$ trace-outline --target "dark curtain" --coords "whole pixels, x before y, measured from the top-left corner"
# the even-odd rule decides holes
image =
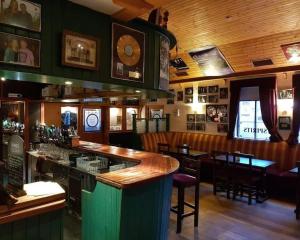
[[[293,89],[294,97],[293,116],[291,132],[287,141],[289,145],[293,145],[298,144],[298,140],[300,127],[300,112],[299,114],[300,108],[300,75],[294,75],[293,78]]]
[[[231,140],[234,136],[234,131],[236,123],[237,116],[239,108],[240,94],[241,88],[248,87],[253,87],[258,86],[259,88],[260,101],[261,105],[262,115],[263,121],[270,134],[270,141],[274,142],[283,141],[277,129],[277,100],[276,77],[269,77],[265,78],[234,81],[230,82],[230,94],[231,92],[230,101],[229,124],[229,129],[227,137]]]

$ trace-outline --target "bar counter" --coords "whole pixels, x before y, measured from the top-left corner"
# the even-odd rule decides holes
[[[106,184],[111,185],[118,188],[128,188],[132,187],[153,181],[157,180],[158,178],[166,176],[176,171],[179,167],[179,162],[175,159],[171,157],[160,154],[135,150],[100,144],[90,143],[91,142],[80,141],[80,146],[76,149],[83,151],[91,152],[96,154],[100,154],[109,157],[118,157],[127,161],[131,161],[139,164],[135,165],[135,166],[123,169],[97,175],[96,178],[97,180]]]

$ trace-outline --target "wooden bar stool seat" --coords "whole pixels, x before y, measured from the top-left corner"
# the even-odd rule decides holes
[[[177,214],[177,228],[176,232],[180,234],[182,227],[182,220],[186,217],[194,215],[194,227],[198,226],[199,204],[199,195],[200,173],[200,169],[201,161],[193,159],[188,158],[183,156],[180,160],[181,165],[180,166],[180,172],[173,175],[173,186],[178,189],[178,197],[176,206],[171,207],[171,211]],[[194,200],[194,204],[189,203],[185,201],[184,193],[186,188],[195,186]],[[184,209],[185,205],[193,210],[189,212],[185,212]]]

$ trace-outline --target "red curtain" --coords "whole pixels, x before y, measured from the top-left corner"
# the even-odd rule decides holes
[[[300,127],[300,113],[299,115],[300,107],[300,75],[294,75],[293,78],[293,89],[294,97],[293,116],[292,127],[291,132],[287,141],[289,143],[287,144],[293,145],[298,144],[298,140]]]
[[[240,95],[241,88],[248,87],[253,87],[258,86],[259,88],[260,101],[262,113],[262,118],[266,127],[270,134],[270,141],[274,142],[283,141],[277,129],[277,96],[276,77],[269,77],[268,78],[252,79],[246,80],[232,81],[230,84],[230,94],[231,92],[230,101],[229,124],[229,129],[227,137],[231,140],[234,136],[234,131],[239,107]]]

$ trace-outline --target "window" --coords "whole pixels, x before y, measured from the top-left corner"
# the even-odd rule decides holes
[[[270,136],[269,132],[268,131],[263,122],[261,114],[260,102],[256,100],[251,100],[253,101],[240,101],[239,106],[239,111],[237,119],[236,127],[235,132],[235,137],[240,138],[253,139],[268,140]]]

